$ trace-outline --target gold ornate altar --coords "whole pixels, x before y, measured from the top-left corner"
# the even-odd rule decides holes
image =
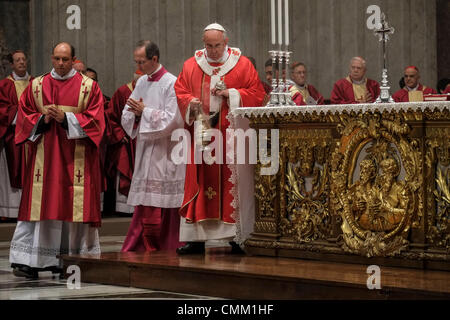
[[[450,102],[426,102],[420,103],[375,104],[327,106],[239,108],[233,114],[249,118],[252,129],[279,129],[279,171],[273,176],[260,174],[261,162],[255,166],[255,218],[254,231],[246,242],[246,250],[249,254],[303,258],[345,262],[450,270]]]

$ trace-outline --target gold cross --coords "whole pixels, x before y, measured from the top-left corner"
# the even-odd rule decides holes
[[[206,193],[207,196],[209,200],[213,200],[212,199],[217,193],[211,188],[213,187],[209,187]]]

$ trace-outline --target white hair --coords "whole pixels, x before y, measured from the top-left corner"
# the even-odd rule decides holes
[[[354,60],[360,61],[363,65],[364,68],[366,68],[366,62],[362,57],[356,56],[357,57],[353,57],[350,61],[350,66],[351,64]]]

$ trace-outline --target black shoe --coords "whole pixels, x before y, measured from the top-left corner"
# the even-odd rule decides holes
[[[228,243],[231,245],[231,253],[234,254],[245,254],[245,250],[244,252],[241,248],[236,242],[232,241]]]
[[[203,242],[188,242],[183,246],[181,247],[176,249],[177,254],[181,255],[188,254],[204,254],[205,252],[205,243]]]
[[[44,271],[51,271],[53,275],[54,274],[61,274],[63,273],[63,269],[57,266],[49,266],[51,267],[47,267],[41,270]]]
[[[18,277],[24,277],[28,279],[38,279],[38,272],[36,268],[33,268],[25,265],[21,265],[19,266],[15,266],[13,270],[13,274]]]

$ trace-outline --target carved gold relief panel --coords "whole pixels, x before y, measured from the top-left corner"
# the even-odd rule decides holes
[[[426,237],[430,245],[450,251],[450,155],[450,128],[443,128],[428,128],[426,134],[426,164],[427,194],[429,195],[427,199],[427,211],[428,213]]]
[[[385,119],[379,114],[360,114],[355,117],[342,117],[341,123],[338,128],[342,136],[339,146],[335,150],[332,156],[333,160],[331,196],[333,200],[333,209],[342,217],[342,248],[347,252],[368,256],[391,256],[399,253],[409,245],[408,237],[411,227],[419,227],[421,216],[421,208],[423,204],[422,194],[419,190],[422,184],[421,157],[418,141],[409,138],[410,127],[399,116],[394,119]]]

